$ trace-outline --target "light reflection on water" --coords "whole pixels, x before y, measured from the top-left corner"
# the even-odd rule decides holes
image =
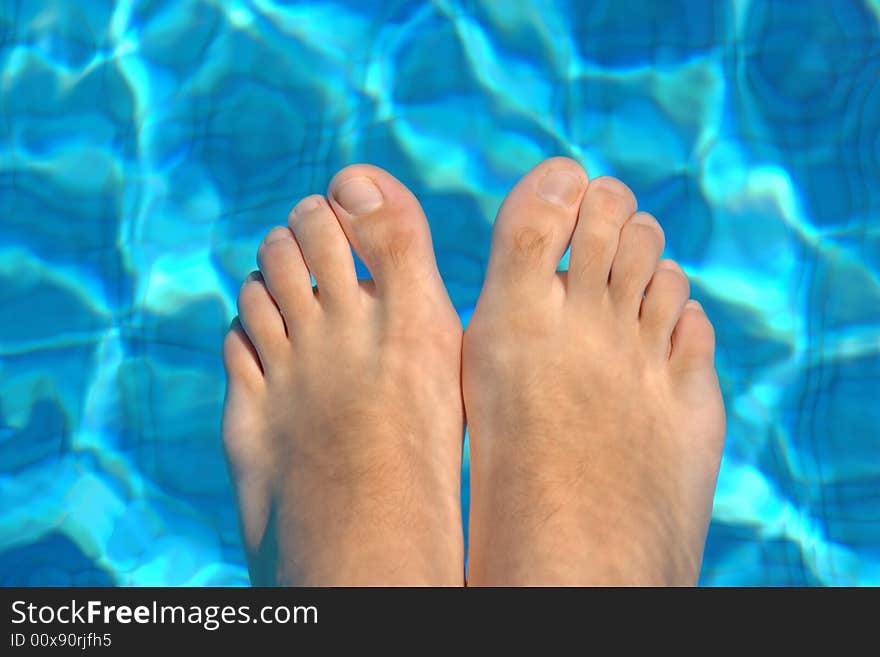
[[[240,281],[253,266],[256,244],[301,196],[322,190],[338,167],[364,160],[388,168],[413,188],[429,214],[440,267],[454,302],[466,320],[481,286],[493,214],[510,185],[529,167],[550,154],[576,156],[592,173],[622,176],[667,230],[667,255],[682,262],[717,329],[719,372],[727,404],[729,432],[702,577],[705,584],[880,583],[880,407],[877,403],[880,312],[880,2],[632,2],[625,13],[607,3],[512,3],[434,2],[285,4],[280,2],[180,2],[6,2],[0,5],[0,299],[7,313],[0,329],[0,577],[3,583],[235,584],[247,582],[218,434],[224,380],[218,351]]]

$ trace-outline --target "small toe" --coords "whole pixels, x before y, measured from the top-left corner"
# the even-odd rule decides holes
[[[290,324],[315,306],[316,302],[311,283],[311,279],[300,249],[290,229],[286,226],[279,226],[271,230],[266,236],[258,249],[257,260],[268,290],[280,309],[290,329]]]
[[[240,290],[237,303],[241,325],[259,355],[262,368],[264,372],[288,342],[284,321],[278,308],[267,288],[260,272],[253,272],[246,279]]]
[[[336,307],[351,304],[359,292],[353,257],[349,243],[336,216],[325,198],[319,195],[312,195],[301,200],[288,215],[288,224],[298,242],[304,261],[315,280],[319,303],[325,307]]]
[[[690,288],[688,278],[682,269],[675,261],[667,259],[659,262],[647,289],[641,305],[640,322],[643,334],[652,349],[664,357],[668,357],[670,351],[672,333],[690,294]]]
[[[577,225],[571,240],[568,285],[576,294],[592,296],[602,295],[606,292],[609,276],[621,236],[621,230],[631,215],[636,212],[637,204],[634,194],[624,183],[614,177],[602,176],[590,181],[580,206]]]
[[[344,168],[332,180],[328,189],[328,199],[349,242],[369,270],[380,295],[388,291],[400,292],[423,289],[426,283],[434,287],[442,286],[435,259],[428,222],[418,200],[403,184],[383,169],[365,164],[356,164]]]
[[[510,192],[500,208],[494,225],[491,251],[487,271],[487,285],[504,286],[505,281],[513,282],[512,287],[532,296],[535,290],[547,285],[555,274],[560,261],[568,246],[576,223],[581,200],[588,185],[588,175],[578,163],[566,157],[553,157],[539,164],[522,178]]]
[[[678,370],[689,371],[700,369],[712,369],[714,364],[715,336],[713,327],[702,307],[697,301],[691,300],[685,304],[672,335],[672,346],[670,360]]]
[[[662,229],[654,217],[644,212],[637,212],[628,219],[621,230],[618,247],[612,263],[610,276],[608,284],[610,296],[625,314],[637,319],[646,288],[657,266],[658,260],[665,246],[665,237]]]
[[[248,337],[241,324],[240,320],[237,316],[232,322],[229,329],[224,338],[223,347],[223,361],[230,384],[241,383],[249,385],[257,384],[263,381],[263,372],[259,356],[254,346]]]

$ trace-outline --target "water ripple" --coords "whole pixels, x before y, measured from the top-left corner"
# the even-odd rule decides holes
[[[575,155],[594,174],[621,174],[667,229],[667,254],[682,261],[717,328],[719,372],[729,414],[729,433],[702,576],[704,584],[880,584],[880,455],[876,438],[880,345],[880,4],[877,0],[797,3],[680,1],[665,3],[556,2],[476,3],[454,1],[370,3],[347,1],[293,4],[272,0],[4,2],[0,11],[0,296],[11,320],[0,325],[0,570],[4,583],[241,584],[247,580],[218,435],[223,379],[218,352],[240,279],[253,267],[257,241],[304,194],[322,191],[336,169],[357,159],[388,167],[418,193],[430,218],[440,269],[465,321],[480,290],[494,213],[507,190],[527,167],[552,154]]]

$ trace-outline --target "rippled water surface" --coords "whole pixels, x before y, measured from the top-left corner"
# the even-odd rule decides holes
[[[363,2],[0,0],[0,536],[0,582],[8,584],[244,584],[247,580],[218,433],[223,384],[219,348],[240,281],[252,267],[259,238],[303,195],[322,191],[337,168],[362,160],[386,167],[412,187],[428,211],[441,270],[453,300],[465,320],[481,288],[494,212],[515,179],[544,157],[561,153],[580,159],[592,174],[620,175],[667,229],[667,255],[682,262],[717,329],[719,367],[730,427],[701,580],[707,584],[880,584],[880,280],[880,4],[879,0],[595,2]]]

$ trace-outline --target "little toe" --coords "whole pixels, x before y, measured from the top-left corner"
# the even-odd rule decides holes
[[[237,304],[241,324],[259,356],[263,371],[265,372],[287,343],[287,336],[284,321],[278,308],[267,288],[260,272],[252,272],[246,279],[239,292]]]
[[[312,195],[301,200],[288,215],[288,224],[298,242],[304,261],[316,282],[318,299],[323,307],[333,307],[346,306],[356,300],[359,292],[353,257],[349,243],[333,211],[325,198],[319,195]]]
[[[254,346],[248,337],[241,324],[240,320],[237,316],[232,322],[229,329],[224,338],[223,347],[223,360],[227,375],[231,383],[241,383],[252,386],[263,381],[263,372],[259,356]]]
[[[297,318],[308,312],[316,303],[309,273],[299,247],[290,229],[286,226],[281,226],[271,229],[257,250],[257,261],[268,290],[282,312],[290,330],[290,324]]]
[[[688,278],[680,266],[671,259],[660,260],[647,288],[641,305],[640,322],[643,334],[651,349],[664,358],[668,357],[671,347],[671,335],[689,297],[690,289]]]
[[[417,199],[403,184],[386,171],[372,165],[356,164],[344,168],[332,180],[328,189],[328,199],[349,242],[369,270],[379,294],[424,290],[426,283],[432,289],[443,288],[436,264],[428,222]]]
[[[608,175],[591,180],[580,206],[577,226],[571,239],[568,285],[576,294],[594,297],[605,293],[613,261],[618,248],[622,228],[637,208],[636,199],[629,187],[619,180]]]
[[[670,356],[670,361],[678,369],[684,371],[690,371],[702,369],[712,370],[714,362],[715,338],[714,329],[701,305],[696,300],[689,300],[684,307],[672,334],[672,350]]]
[[[576,223],[579,205],[588,184],[588,175],[578,163],[566,157],[553,157],[539,164],[522,178],[510,192],[502,204],[495,222],[486,279],[487,287],[504,287],[520,290],[531,297],[535,290],[547,286],[555,275],[559,262],[569,244]]]
[[[265,462],[265,455],[270,453],[260,435],[254,418],[242,413],[242,409],[259,408],[260,400],[264,397],[266,380],[264,376],[258,353],[241,324],[240,319],[235,317],[225,337],[223,347],[223,358],[227,376],[227,387],[224,405],[223,443],[233,482],[242,512],[242,523],[247,544],[252,545],[258,542],[263,530],[267,513],[267,487],[261,479],[264,473],[270,471]]]
[[[665,246],[665,237],[662,229],[654,217],[644,212],[637,212],[628,219],[621,230],[618,247],[612,263],[609,281],[609,295],[625,315],[637,318],[646,288],[656,268],[658,260]]]

